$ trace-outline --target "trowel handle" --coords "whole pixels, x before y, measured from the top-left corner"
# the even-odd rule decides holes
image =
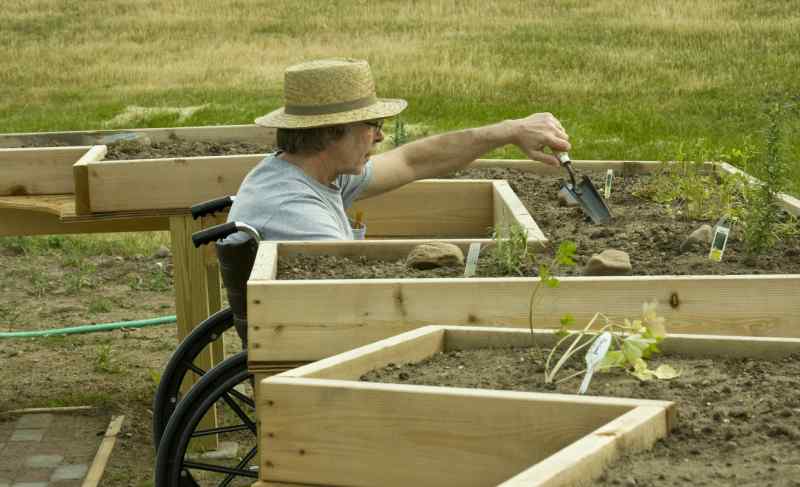
[[[566,168],[569,174],[573,189],[577,188],[576,184],[575,177],[571,164],[571,160],[568,153],[564,152],[556,152],[555,155],[559,161],[561,165]]]

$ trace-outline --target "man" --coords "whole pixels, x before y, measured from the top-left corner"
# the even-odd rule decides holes
[[[247,223],[256,228],[264,240],[353,240],[353,231],[345,211],[356,199],[372,197],[419,179],[441,176],[465,167],[473,160],[496,148],[509,144],[515,144],[532,159],[558,166],[558,159],[543,150],[569,151],[568,136],[558,120],[549,113],[538,113],[522,119],[504,121],[491,125],[431,136],[373,156],[370,150],[383,139],[382,124],[384,119],[398,114],[408,106],[405,100],[377,98],[368,62],[359,60],[332,59],[307,62],[286,68],[284,89],[285,106],[257,119],[255,124],[277,128],[278,152],[265,158],[245,177],[227,220]],[[228,237],[225,243],[243,242],[247,237],[241,233]]]

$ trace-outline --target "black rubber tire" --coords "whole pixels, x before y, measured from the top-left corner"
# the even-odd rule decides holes
[[[155,487],[185,487],[198,485],[189,470],[201,462],[185,460],[187,447],[199,423],[208,410],[221,399],[233,400],[232,396],[239,400],[239,405],[244,404],[243,412],[248,419],[247,424],[243,419],[238,431],[247,430],[252,436],[252,446],[245,458],[253,459],[257,457],[257,437],[255,419],[255,404],[253,398],[247,398],[233,388],[248,381],[252,386],[253,374],[247,370],[247,352],[240,352],[224,361],[205,374],[191,389],[175,410],[166,426],[157,454],[155,473]],[[237,477],[247,478],[249,483],[255,482],[258,476],[256,471],[237,466],[228,468],[241,470]],[[223,481],[219,486],[229,485]],[[241,460],[247,464],[249,460]]]
[[[199,377],[207,372],[194,365],[194,361],[207,345],[217,339],[227,330],[234,326],[233,315],[231,308],[225,308],[213,314],[194,329],[179,345],[172,355],[164,370],[153,400],[153,438],[154,446],[157,450],[163,433],[170,418],[181,399],[180,387],[187,373],[191,371]]]

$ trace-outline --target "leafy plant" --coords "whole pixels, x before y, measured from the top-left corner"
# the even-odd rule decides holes
[[[562,321],[561,337],[548,355],[545,365],[544,379],[546,383],[559,383],[584,374],[585,369],[556,380],[557,376],[566,362],[579,351],[591,345],[597,336],[607,331],[612,335],[612,345],[596,369],[600,371],[606,371],[615,368],[621,368],[640,380],[676,378],[680,373],[668,365],[662,365],[653,371],[649,367],[647,361],[653,354],[660,352],[658,345],[666,335],[663,317],[658,316],[656,312],[656,303],[643,303],[641,319],[632,320],[626,319],[620,321],[613,320],[601,313],[596,313],[583,330],[573,332],[566,329]],[[550,365],[565,345],[567,347],[555,363]],[[593,328],[598,320],[603,320],[603,325],[598,328]]]
[[[747,253],[751,258],[762,253],[773,245],[780,237],[781,212],[779,204],[778,195],[786,186],[789,175],[788,161],[782,156],[782,126],[786,108],[782,103],[775,102],[769,107],[766,113],[768,124],[766,131],[766,147],[762,175],[762,184],[748,186],[744,193],[746,201],[741,217],[741,221],[743,228],[742,235]],[[790,225],[786,230],[792,230]]]
[[[524,276],[535,261],[534,253],[528,248],[528,237],[527,230],[517,223],[498,227],[492,232],[493,246],[488,258],[490,265],[495,273],[501,275],[509,275]]]
[[[535,284],[529,300],[529,329],[533,334],[534,324],[534,313],[537,303],[536,298],[540,289],[542,284],[550,288],[555,288],[559,286],[560,282],[554,273],[561,265],[570,266],[575,266],[574,256],[577,248],[575,243],[571,241],[564,241],[559,246],[551,262],[538,265],[539,281]],[[561,320],[562,329],[575,322],[571,315],[565,315]]]

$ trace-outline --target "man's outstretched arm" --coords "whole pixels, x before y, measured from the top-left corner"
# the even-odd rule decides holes
[[[440,134],[415,141],[373,157],[373,177],[361,198],[371,197],[391,190],[416,180],[442,176],[462,168],[474,160],[494,149],[508,144],[515,144],[531,159],[558,166],[558,160],[552,155],[544,152],[545,147],[555,151],[568,151],[570,147],[567,135],[560,123],[554,116],[548,113],[538,113],[523,119],[509,120],[491,125]]]

